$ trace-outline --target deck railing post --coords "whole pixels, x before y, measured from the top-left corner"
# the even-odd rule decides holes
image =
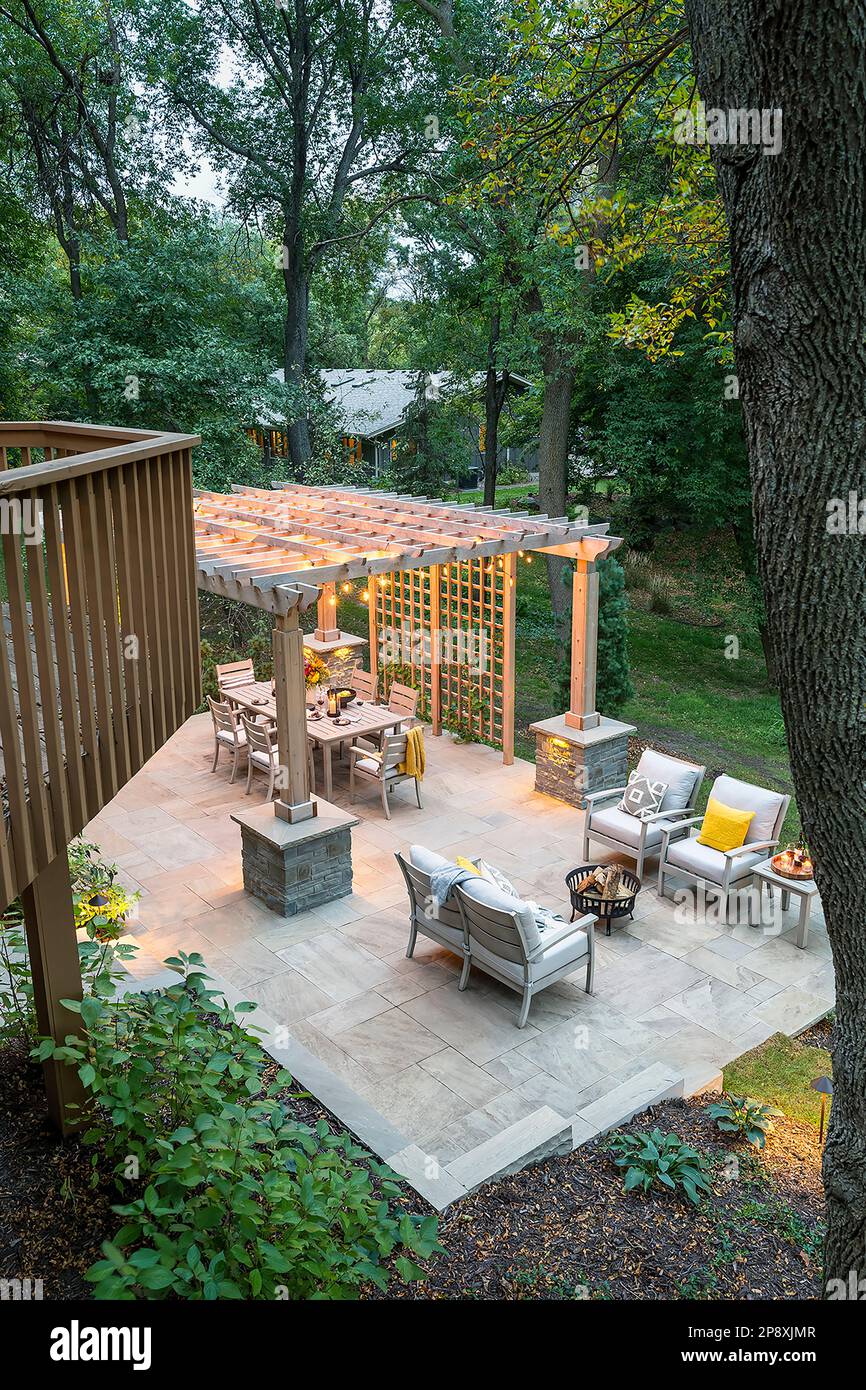
[[[38,1029],[41,1036],[50,1036],[61,1045],[69,1034],[80,1034],[82,1027],[81,1016],[71,1012],[60,1003],[62,999],[80,1000],[83,994],[67,855],[65,846],[21,893]],[[66,1135],[76,1128],[76,1120],[69,1110],[70,1103],[81,1105],[85,1093],[75,1068],[50,1059],[43,1064],[49,1114],[54,1124]]]
[[[274,677],[280,775],[275,814],[282,819],[291,822],[306,820],[317,814],[316,802],[310,796],[307,750],[303,640],[297,609],[293,608],[285,615],[276,617],[273,635]]]

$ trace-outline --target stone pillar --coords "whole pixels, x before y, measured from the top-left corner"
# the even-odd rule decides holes
[[[318,813],[314,818],[294,823],[275,817],[267,805],[233,813],[231,818],[241,827],[243,880],[245,889],[278,915],[289,917],[352,892],[351,830],[358,822],[358,818],[319,798]]]
[[[600,716],[595,728],[579,731],[568,724],[566,715],[538,722],[529,727],[536,737],[536,790],[560,799],[580,809],[585,809],[587,793],[626,785],[628,740],[635,727]]]

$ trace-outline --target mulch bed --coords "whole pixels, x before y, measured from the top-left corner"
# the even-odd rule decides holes
[[[420,1300],[709,1299],[807,1299],[817,1297],[823,1203],[817,1135],[812,1126],[785,1119],[778,1121],[762,1155],[748,1146],[724,1143],[697,1100],[664,1102],[628,1126],[672,1130],[711,1158],[713,1197],[696,1210],[683,1198],[669,1193],[624,1194],[621,1175],[597,1141],[569,1155],[550,1159],[480,1190],[449,1209],[440,1220],[440,1240],[447,1253],[430,1261],[425,1281],[407,1285],[395,1278],[385,1295],[369,1289],[368,1298]],[[39,1072],[15,1048],[0,1048],[0,1278],[42,1278],[45,1299],[66,1300],[91,1296],[82,1274],[100,1255],[100,1243],[115,1234],[120,1220],[109,1210],[114,1197],[105,1173],[97,1189],[90,1186],[92,1150],[73,1138],[60,1143],[47,1120]],[[338,1130],[345,1128],[311,1096],[290,1102],[297,1119],[313,1126],[322,1118]],[[408,1188],[406,1210],[425,1215],[431,1208]],[[739,1162],[739,1177],[725,1176],[732,1154]]]
[[[806,1045],[823,1049],[827,1051],[832,1055],[836,1040],[836,1030],[835,1014],[818,1021],[807,1030],[797,1036],[797,1041]]]
[[[597,1141],[567,1156],[551,1159],[485,1187],[444,1213],[439,1239],[448,1253],[430,1262],[427,1280],[415,1285],[393,1284],[385,1297],[410,1299],[563,1300],[586,1298],[645,1300],[700,1298],[717,1300],[810,1299],[818,1297],[823,1200],[817,1134],[810,1125],[780,1119],[762,1155],[748,1145],[723,1143],[699,1100],[660,1103],[627,1127],[670,1130],[711,1157],[713,1197],[696,1210],[685,1198],[659,1191],[646,1196],[623,1191],[623,1177]],[[739,1162],[739,1178],[725,1176],[732,1154]]]
[[[116,1232],[121,1221],[109,1210],[114,1197],[106,1182],[95,1189],[90,1185],[92,1150],[73,1137],[62,1142],[48,1120],[40,1068],[29,1062],[23,1048],[12,1045],[0,1048],[0,1279],[42,1279],[44,1299],[65,1300],[91,1297],[89,1286],[82,1275],[100,1256],[100,1244]]]

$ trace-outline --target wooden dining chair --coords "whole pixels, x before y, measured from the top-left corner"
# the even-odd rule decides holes
[[[361,666],[356,664],[353,669],[349,684],[351,688],[355,690],[358,698],[366,702],[375,703],[377,696],[377,678],[375,674],[364,670]]]
[[[276,727],[256,723],[247,717],[242,715],[242,723],[248,750],[248,770],[246,792],[249,796],[251,790],[253,771],[257,769],[268,773],[268,800],[273,796],[276,772],[279,758],[278,748],[273,741],[276,735]]]
[[[215,701],[208,695],[208,703],[212,717],[214,732],[214,757],[211,771],[216,772],[221,747],[227,747],[233,754],[233,763],[230,782],[234,783],[241,753],[248,745],[244,729],[240,727],[241,717],[226,701]]]
[[[248,749],[248,771],[246,791],[250,795],[253,769],[257,768],[268,773],[269,780],[268,791],[268,799],[274,794],[276,770],[279,765],[279,751],[276,743],[277,733],[276,723],[259,724],[242,715],[242,721]],[[310,790],[315,794],[316,780],[312,746],[308,740],[307,745],[307,756]]]
[[[396,732],[406,733],[416,722],[416,714],[419,697],[418,691],[394,680],[390,689],[388,709],[403,716],[395,728]]]
[[[255,679],[252,659],[247,658],[236,662],[215,665],[218,688],[221,693],[237,686],[249,684]]]
[[[381,750],[376,750],[365,746],[353,745],[350,750],[350,802],[355,801],[355,777],[356,773],[379,783],[386,820],[391,818],[388,794],[394,786],[408,779],[414,781],[418,806],[422,808],[419,777],[410,778],[408,773],[398,771],[399,765],[405,762],[406,756],[407,733],[383,736]]]

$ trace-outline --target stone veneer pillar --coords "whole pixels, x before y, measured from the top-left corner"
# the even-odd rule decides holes
[[[568,725],[564,714],[530,725],[530,731],[536,736],[536,790],[584,810],[588,793],[625,785],[627,781],[627,756],[629,736],[635,732],[635,727],[601,716],[595,728],[579,730]]]
[[[231,819],[241,827],[243,880],[245,889],[277,914],[288,917],[349,894],[352,888],[351,828],[359,823],[357,817],[318,797],[316,817],[292,823],[275,816],[272,805],[266,804],[233,813]]]
[[[330,672],[328,685],[337,686],[347,685],[356,664],[362,662],[364,649],[368,646],[367,639],[354,636],[340,631],[334,639],[323,640],[314,635],[305,634],[303,645],[323,658]]]

